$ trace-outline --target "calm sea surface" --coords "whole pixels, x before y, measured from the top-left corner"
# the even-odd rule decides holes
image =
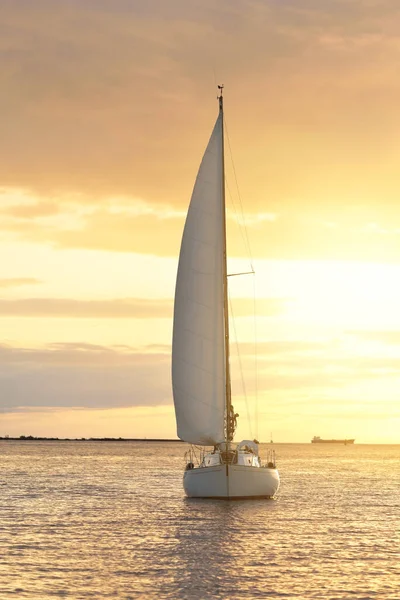
[[[367,446],[275,445],[282,486],[275,500],[229,502],[185,499],[182,486],[184,443],[83,442],[0,442],[0,599],[17,598],[121,599],[146,598],[169,599],[228,598],[400,599],[400,446]]]

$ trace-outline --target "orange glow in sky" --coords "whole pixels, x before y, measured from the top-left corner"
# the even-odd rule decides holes
[[[232,347],[232,380],[235,406],[241,416],[238,437],[256,436],[265,440],[308,442],[313,437],[355,437],[358,443],[400,443],[400,279],[399,78],[398,7],[390,1],[378,15],[372,3],[334,2],[317,6],[309,2],[212,2],[156,1],[137,7],[120,0],[59,5],[46,0],[37,6],[6,2],[1,12],[4,29],[0,49],[6,67],[0,71],[3,124],[0,148],[0,435],[175,437],[170,371],[173,294],[181,234],[195,176],[217,113],[216,82],[225,83],[229,270],[248,270],[250,260],[243,241],[236,173],[256,272],[257,312],[256,331],[253,316],[254,277],[232,278],[230,286],[234,316]],[[239,366],[246,382],[246,402]]]

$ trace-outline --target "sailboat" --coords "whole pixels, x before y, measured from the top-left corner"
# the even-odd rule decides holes
[[[279,488],[279,476],[276,466],[274,453],[270,451],[266,464],[261,463],[258,440],[244,440],[237,444],[233,442],[238,415],[232,406],[229,349],[228,289],[225,190],[223,86],[218,86],[219,112],[197,175],[186,219],[181,245],[175,293],[172,353],[172,382],[178,437],[192,445],[186,455],[186,466],[183,477],[183,486],[187,497],[228,499],[271,498]]]

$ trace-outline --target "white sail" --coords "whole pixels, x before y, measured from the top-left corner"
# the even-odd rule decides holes
[[[175,296],[172,356],[172,380],[178,436],[184,441],[201,445],[213,445],[224,440],[225,392],[225,364],[223,307],[224,303],[223,236],[223,145],[222,112],[218,117],[197,176],[186,220],[181,246]]]

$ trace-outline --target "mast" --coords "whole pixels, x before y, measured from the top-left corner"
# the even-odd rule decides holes
[[[218,99],[221,123],[222,141],[222,200],[223,222],[223,269],[224,291],[224,304],[223,308],[224,318],[225,344],[225,390],[226,412],[226,426],[225,435],[227,443],[231,441],[234,433],[233,428],[233,421],[231,418],[232,409],[231,396],[230,362],[229,357],[229,322],[228,299],[227,253],[226,218],[225,183],[225,170],[224,147],[224,126],[223,103],[223,85],[218,85],[219,93]]]

